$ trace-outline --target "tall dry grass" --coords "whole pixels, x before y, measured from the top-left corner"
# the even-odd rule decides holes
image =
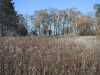
[[[0,38],[0,75],[100,75],[100,61],[96,51],[96,48],[86,48],[85,45],[78,44],[74,42],[75,39],[69,37],[65,38],[49,38],[31,37],[10,38],[10,37],[8,38],[4,37],[6,38]]]

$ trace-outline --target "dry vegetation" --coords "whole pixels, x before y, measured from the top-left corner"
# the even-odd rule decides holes
[[[69,38],[71,37],[63,38],[58,38],[52,37],[54,38],[43,37],[45,38],[37,37],[24,37],[10,38],[4,37],[6,38],[0,38],[0,75],[100,75],[100,64],[99,57],[96,51],[97,51],[96,46],[96,39],[95,37],[91,38],[93,37],[78,37]]]

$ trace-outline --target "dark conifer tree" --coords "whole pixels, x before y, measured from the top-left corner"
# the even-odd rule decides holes
[[[16,12],[14,6],[13,0],[2,0],[1,2],[2,2],[2,7],[1,7],[2,10],[1,10],[1,13],[3,13],[1,14],[3,18],[3,19],[0,19],[2,22],[1,22],[1,36],[17,36],[17,35],[21,35],[19,31],[19,27],[21,27],[18,25],[19,20]],[[22,31],[22,32],[24,32]],[[3,14],[3,15],[2,14]],[[27,33],[26,34],[27,34]]]

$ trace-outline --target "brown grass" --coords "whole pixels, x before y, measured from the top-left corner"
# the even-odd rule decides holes
[[[4,37],[6,38],[0,38],[0,75],[100,75],[100,63],[96,48],[88,48],[84,45],[81,43],[83,42],[79,43],[75,42],[75,39],[73,38],[68,37],[66,38],[52,38],[44,37],[46,38],[36,37],[20,37],[15,38],[9,37],[10,38]]]

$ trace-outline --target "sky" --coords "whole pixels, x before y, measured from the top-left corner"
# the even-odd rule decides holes
[[[12,0],[15,2],[15,6],[14,4],[16,11],[18,11],[18,13],[25,13],[30,14],[34,13],[35,10],[45,9],[52,8],[62,9],[71,8],[76,8],[84,13],[91,11],[93,11],[93,5],[96,3],[100,3],[100,0]]]

